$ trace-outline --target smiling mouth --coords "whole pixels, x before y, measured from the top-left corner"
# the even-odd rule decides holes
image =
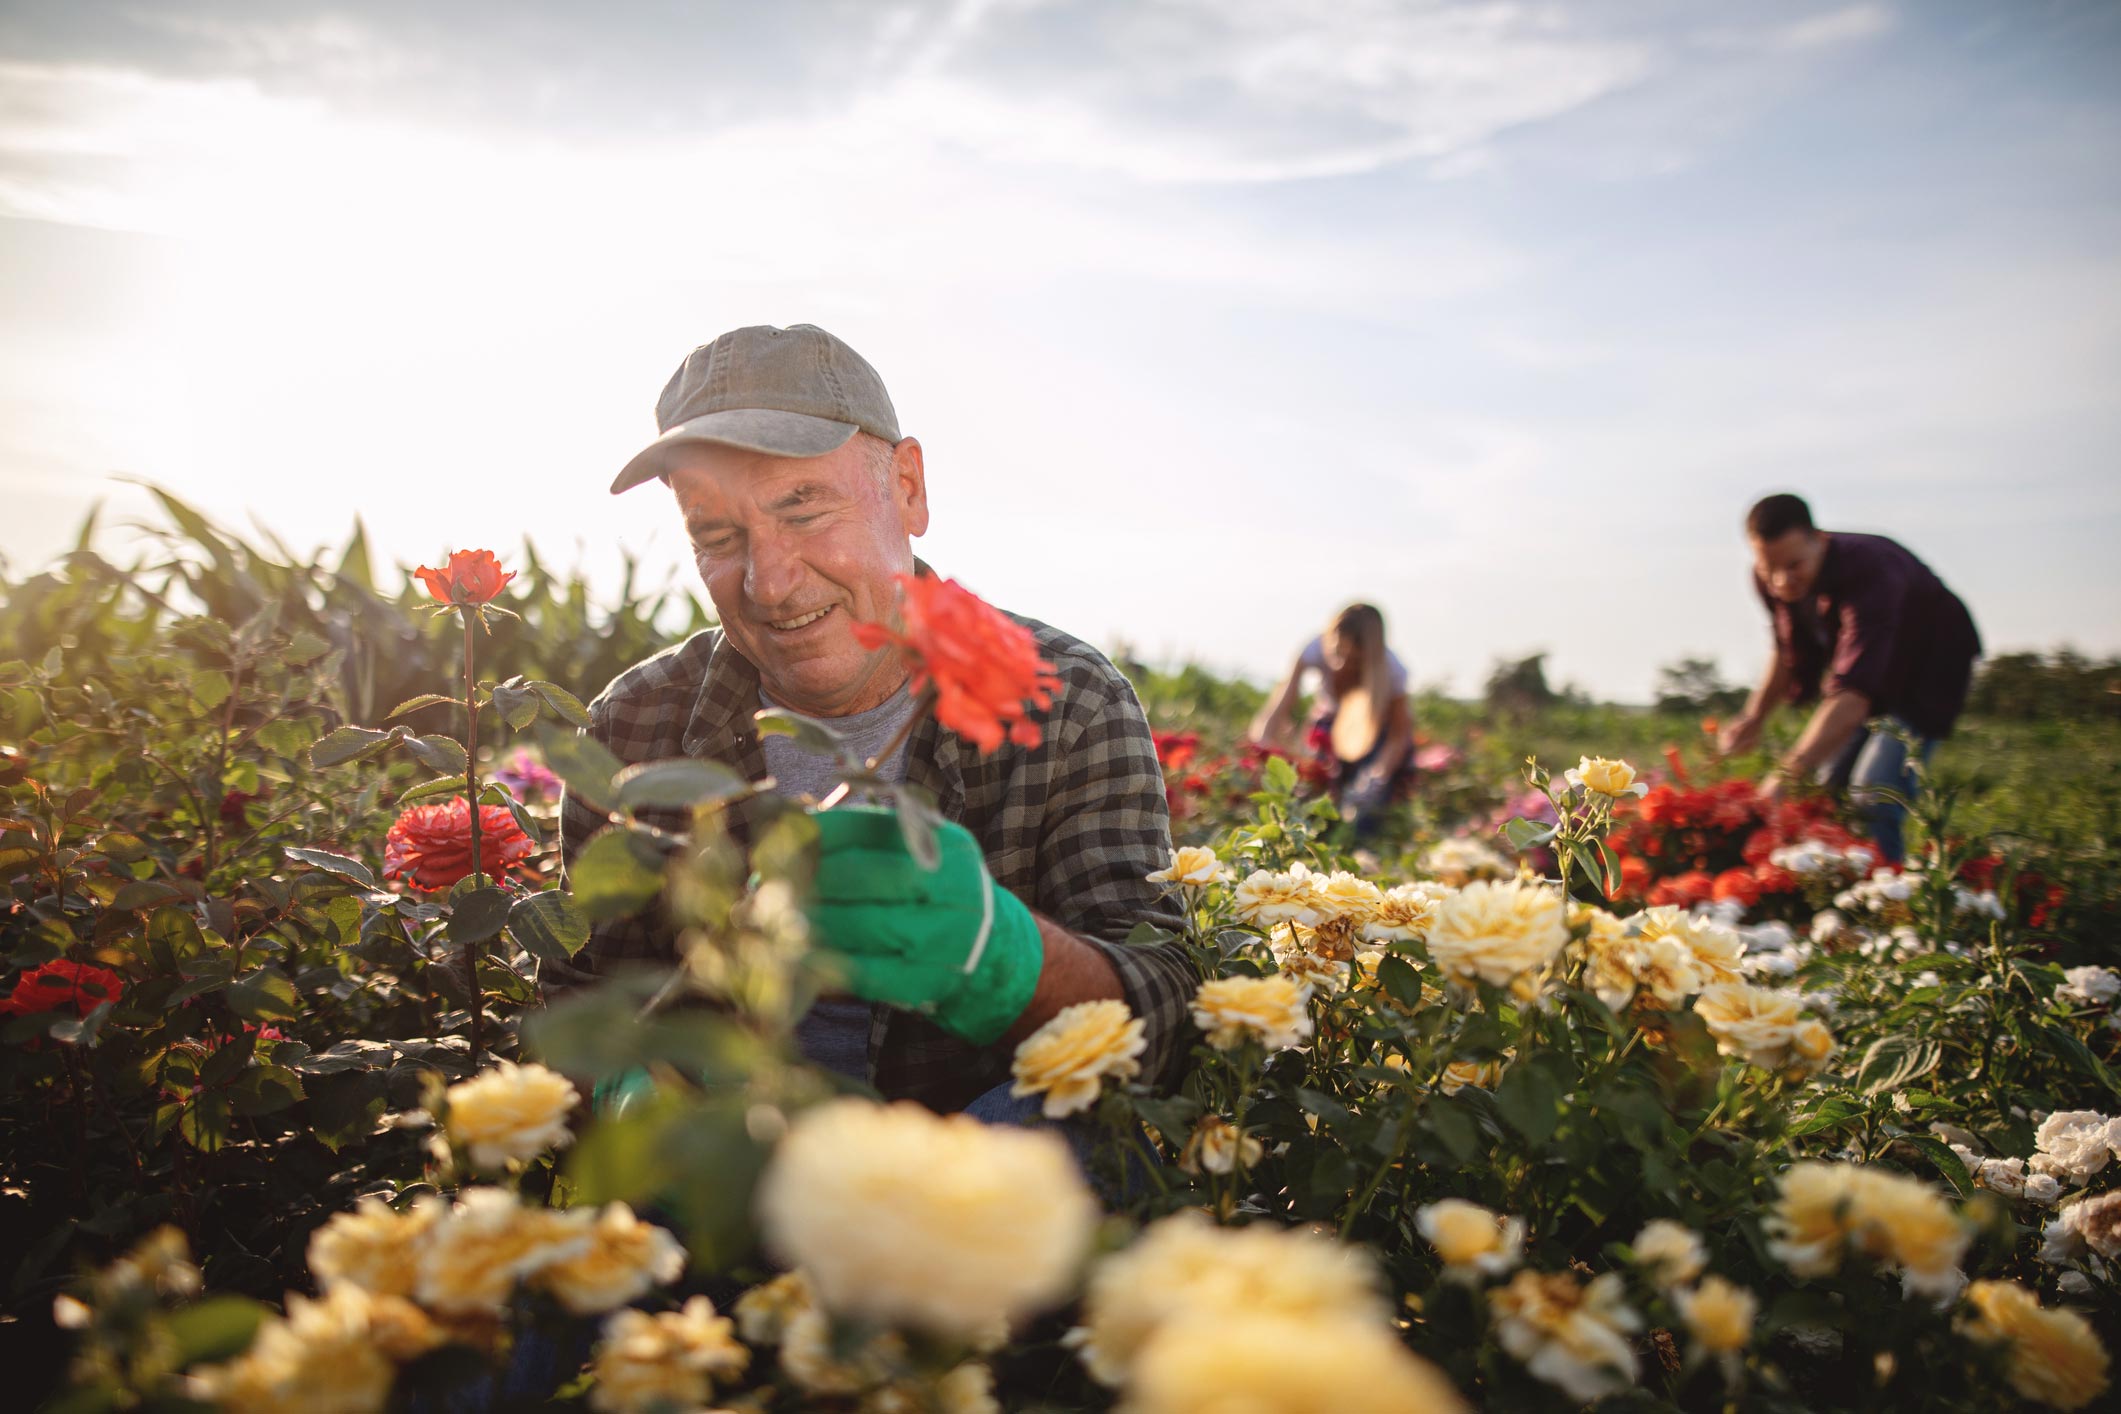
[[[820,620],[830,613],[835,606],[829,605],[815,611],[784,620],[768,620],[768,625],[773,629],[780,632],[791,632],[805,627]]]

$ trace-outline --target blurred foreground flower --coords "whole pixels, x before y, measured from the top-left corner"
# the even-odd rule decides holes
[[[900,629],[860,622],[853,627],[858,643],[872,649],[890,645],[898,648],[917,694],[934,688],[936,720],[989,754],[999,750],[1005,739],[1025,748],[1040,744],[1042,731],[1026,715],[1026,705],[1047,708],[1059,683],[1051,663],[1039,658],[1034,634],[953,581],[933,576],[895,576],[901,588]]]
[[[909,1101],[886,1106],[851,1098],[828,1102],[798,1115],[762,1178],[758,1210],[769,1247],[806,1271],[824,1307],[836,1314],[962,1337],[1051,1306],[1066,1297],[1099,1216],[1066,1142],[1054,1133],[984,1125],[964,1116],[939,1116]]]
[[[1441,1371],[1406,1348],[1387,1327],[1335,1321],[1329,1314],[1284,1311],[1269,1313],[1239,1311],[1211,1318],[1203,1316],[1179,1320],[1148,1343],[1137,1363],[1122,1414],[1214,1414],[1237,1410],[1273,1411],[1277,1414],[1461,1414],[1468,1406]]]
[[[515,576],[515,572],[503,570],[497,557],[489,550],[452,551],[444,568],[419,567],[414,572],[434,598],[448,605],[461,606],[478,606],[490,603]]]
[[[1525,1229],[1521,1218],[1505,1217],[1470,1201],[1451,1198],[1421,1207],[1416,1214],[1416,1228],[1435,1250],[1446,1269],[1446,1278],[1475,1284],[1482,1278],[1504,1275],[1521,1261]]]
[[[1523,1271],[1490,1298],[1499,1342],[1533,1375],[1563,1390],[1571,1399],[1588,1404],[1632,1385],[1639,1369],[1631,1334],[1641,1328],[1641,1318],[1624,1303],[1622,1280],[1611,1272],[1583,1284],[1570,1274]]]
[[[1965,1301],[1975,1314],[1962,1327],[1971,1339],[2006,1344],[2005,1371],[2012,1388],[2023,1397],[2061,1410],[2086,1408],[2108,1388],[2109,1356],[2085,1318],[2074,1311],[2042,1308],[2036,1295],[2011,1282],[1984,1280],[1970,1284]]]
[[[1800,1162],[1783,1174],[1780,1197],[1767,1223],[1770,1253],[1799,1277],[1828,1277],[1840,1269],[1845,1253],[1855,1252],[1901,1270],[1908,1293],[1942,1298],[1955,1294],[1962,1280],[1958,1265],[1972,1237],[1943,1196],[1917,1179],[1861,1165]]]
[[[663,1410],[693,1410],[703,1406],[716,1379],[734,1380],[746,1370],[751,1354],[733,1337],[731,1320],[717,1315],[709,1298],[695,1295],[680,1310],[652,1313],[626,1309],[610,1316],[593,1360],[595,1383],[588,1398],[591,1407],[607,1414],[651,1414]]]
[[[447,889],[474,872],[469,805],[462,796],[445,802],[407,807],[389,829],[385,844],[384,869],[386,877],[403,879],[417,890],[432,892]],[[533,853],[536,847],[503,805],[481,805],[479,812],[479,871],[496,878]]]

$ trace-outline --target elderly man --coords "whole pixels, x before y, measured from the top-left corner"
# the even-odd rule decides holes
[[[999,1117],[1015,1043],[1071,1003],[1121,997],[1145,1023],[1144,1073],[1155,1074],[1181,1046],[1193,973],[1178,944],[1135,946],[1124,941],[1144,921],[1175,931],[1182,920],[1145,876],[1169,863],[1169,824],[1161,775],[1145,716],[1129,684],[1098,651],[1047,625],[1021,618],[1060,679],[1036,748],[1010,744],[985,757],[928,718],[904,732],[916,705],[895,652],[862,647],[853,626],[893,617],[896,575],[916,572],[910,541],[926,531],[930,516],[921,443],[904,436],[878,373],[845,343],[816,326],[739,328],[692,352],[668,383],[656,407],[661,436],[623,468],[612,492],[659,480],[670,489],[720,624],[622,673],[591,706],[591,734],[626,762],[691,755],[721,760],[751,780],[770,773],[782,794],[818,796],[834,784],[833,764],[754,728],[754,712],[772,706],[824,722],[889,778],[931,791],[943,814],[940,867],[927,871],[909,856],[890,817],[846,808],[821,813],[814,932],[845,960],[854,996],[824,998],[798,1028],[807,1058],[874,1085],[884,1096]],[[668,929],[635,920],[598,930],[580,959],[592,973],[672,955]],[[563,856],[568,860],[603,821],[571,800],[563,812]]]
[[[1725,752],[1745,751],[1757,743],[1765,720],[1781,701],[1819,703],[1799,740],[1759,786],[1763,799],[1779,799],[1789,780],[1815,777],[1823,784],[1849,788],[1883,857],[1897,863],[1904,856],[1903,809],[1878,791],[1912,791],[1907,745],[1895,728],[1914,736],[1924,759],[1948,735],[1966,699],[1981,641],[1964,603],[1914,555],[1889,538],[1816,529],[1807,503],[1793,494],[1766,496],[1751,509],[1746,524],[1754,559],[1754,587],[1773,621],[1775,651],[1767,672],[1738,719],[1726,726],[1719,743]]]

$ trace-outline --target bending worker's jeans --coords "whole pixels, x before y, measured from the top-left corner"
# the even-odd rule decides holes
[[[1834,763],[1820,773],[1819,783],[1838,789],[1844,788],[1861,813],[1866,830],[1884,860],[1898,865],[1905,858],[1904,806],[1879,794],[1881,787],[1911,797],[1917,787],[1907,744],[1893,729],[1911,732],[1919,745],[1921,761],[1928,762],[1935,749],[1936,741],[1914,734],[1896,718],[1879,718],[1871,728],[1858,732]]]

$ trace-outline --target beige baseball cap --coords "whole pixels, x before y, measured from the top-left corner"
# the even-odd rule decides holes
[[[842,340],[812,324],[785,327],[753,326],[730,331],[691,352],[668,381],[655,410],[662,435],[628,462],[610,487],[613,495],[665,474],[668,451],[685,442],[720,444],[776,456],[807,458],[831,453],[861,431],[895,444],[901,439],[892,402],[875,369]]]

